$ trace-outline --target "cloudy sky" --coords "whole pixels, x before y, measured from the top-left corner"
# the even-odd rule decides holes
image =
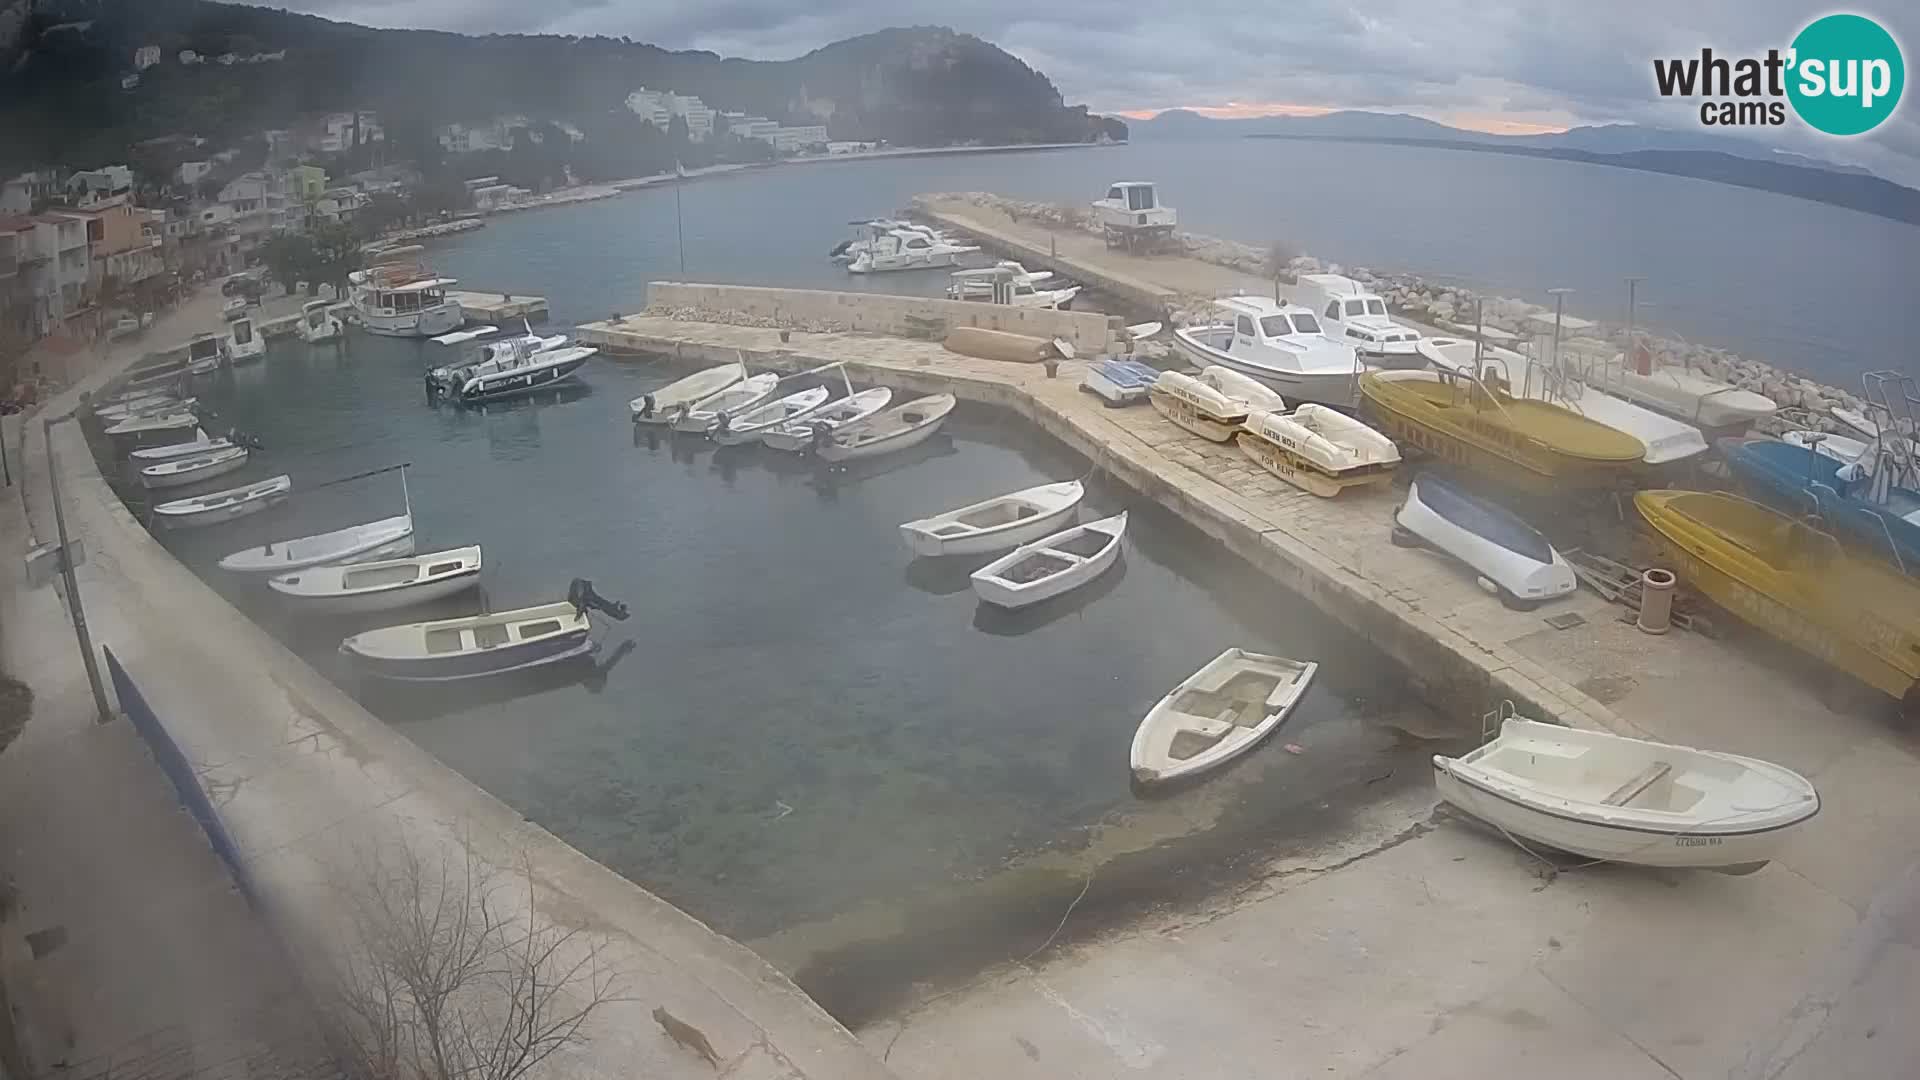
[[[276,0],[273,5],[370,25],[426,27],[472,33],[501,32],[621,35],[667,47],[767,59],[785,59],[840,38],[897,25],[944,24],[995,42],[1050,76],[1069,101],[1136,115],[1174,106],[1219,108],[1237,114],[1354,108],[1410,112],[1457,125],[1495,131],[1543,131],[1584,123],[1629,122],[1697,129],[1697,106],[1662,100],[1652,90],[1651,59],[1696,54],[1703,45],[1736,57],[1786,47],[1801,25],[1836,8],[1807,0],[1540,0],[1514,5],[1478,0],[1309,0],[1261,5],[1239,0],[1186,0],[1173,4],[1078,0],[973,0],[964,4],[916,0]],[[1789,149],[1868,166],[1893,179],[1920,186],[1920,91],[1912,92],[1894,118],[1866,137],[1827,139],[1799,126],[1746,131]],[[1920,7],[1911,0],[1875,0],[1881,6],[1844,8],[1877,18],[1901,40],[1911,67],[1920,56]]]

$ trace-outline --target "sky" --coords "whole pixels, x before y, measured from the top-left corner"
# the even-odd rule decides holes
[[[1698,131],[1697,105],[1661,99],[1654,90],[1651,60],[1696,55],[1705,45],[1726,56],[1758,55],[1789,44],[1797,30],[1819,15],[1842,9],[1873,17],[1900,39],[1909,67],[1920,62],[1920,5],[1911,0],[1878,0],[1882,7],[1836,8],[1803,0],[1540,0],[1518,5],[1478,0],[1308,0],[1262,5],[1239,0],[1183,0],[1179,4],[1121,3],[1110,0],[973,0],[966,4],[911,0],[277,0],[272,5],[374,26],[434,28],[469,33],[510,32],[624,36],[673,49],[698,49],[759,59],[787,59],[830,42],[889,26],[944,25],[991,40],[1050,77],[1069,102],[1136,117],[1170,107],[1197,107],[1217,115],[1305,114],[1349,108],[1412,113],[1462,127],[1510,133],[1558,130],[1572,125],[1623,122]],[[1867,136],[1835,140],[1791,121],[1785,128],[1717,129],[1826,159],[1865,166],[1891,179],[1920,187],[1920,89],[1913,89],[1893,117]]]

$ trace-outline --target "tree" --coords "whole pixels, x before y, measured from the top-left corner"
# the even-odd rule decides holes
[[[312,241],[307,236],[296,234],[283,234],[270,237],[262,247],[261,254],[270,275],[290,294],[298,281],[311,280],[307,276],[308,269],[316,259]]]
[[[1286,240],[1275,240],[1270,245],[1265,256],[1264,263],[1265,271],[1274,284],[1274,298],[1276,303],[1281,302],[1280,289],[1282,281],[1292,282],[1296,276],[1292,269],[1293,260],[1298,257],[1300,253],[1297,246]]]

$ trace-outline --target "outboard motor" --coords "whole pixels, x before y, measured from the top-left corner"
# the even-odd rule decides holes
[[[833,435],[833,428],[829,425],[822,421],[814,421],[811,426],[812,436],[809,448],[816,451],[830,443]]]
[[[729,411],[723,410],[718,412],[715,426],[712,430],[712,434],[716,436],[729,430],[731,421]]]
[[[590,580],[577,578],[570,583],[567,599],[569,603],[583,613],[590,610],[597,610],[617,621],[625,621],[629,616],[629,609],[625,603],[611,601],[597,594]]]
[[[640,410],[638,416],[645,419],[652,419],[655,409],[655,399],[653,393],[649,393],[642,396],[642,405]]]
[[[830,258],[838,258],[844,255],[848,251],[852,244],[852,240],[843,240],[830,251]]]

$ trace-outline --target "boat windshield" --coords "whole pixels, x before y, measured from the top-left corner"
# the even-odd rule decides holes
[[[1367,313],[1371,315],[1384,316],[1386,313],[1384,301],[1378,298],[1367,298],[1366,303]]]
[[[1269,337],[1285,336],[1294,332],[1293,327],[1286,315],[1273,315],[1260,318],[1260,326],[1263,335]]]

